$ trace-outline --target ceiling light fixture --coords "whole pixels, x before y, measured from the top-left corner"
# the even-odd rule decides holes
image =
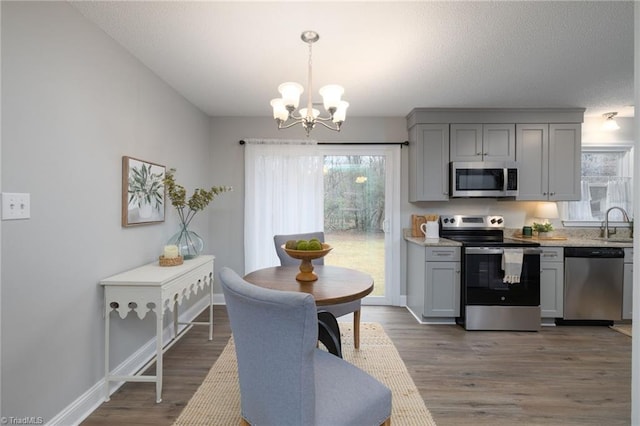
[[[277,88],[283,98],[272,99],[270,103],[273,108],[273,115],[278,125],[278,129],[285,129],[301,123],[308,135],[317,123],[335,131],[339,131],[346,117],[346,110],[350,103],[340,99],[344,92],[344,87],[333,84],[324,86],[318,91],[323,99],[324,108],[328,112],[329,116],[321,118],[319,110],[313,108],[313,103],[311,99],[312,89],[312,44],[319,40],[319,35],[314,31],[304,31],[301,35],[301,39],[309,45],[308,76],[308,98],[306,108],[301,108],[297,114],[294,110],[298,108],[300,97],[304,90],[301,84],[290,82],[283,83]],[[333,122],[333,127],[329,122]]]
[[[603,130],[612,131],[619,130],[620,128],[614,118],[618,113],[616,112],[609,112],[602,115],[606,119],[602,126]]]

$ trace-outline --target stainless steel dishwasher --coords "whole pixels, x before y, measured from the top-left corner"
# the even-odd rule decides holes
[[[565,261],[564,306],[564,320],[586,320],[617,321],[622,319],[622,305],[624,254],[624,249],[609,247],[566,247],[564,251]]]

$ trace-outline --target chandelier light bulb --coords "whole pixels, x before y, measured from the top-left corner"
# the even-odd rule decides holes
[[[273,115],[274,119],[278,119],[284,121],[288,120],[289,113],[285,106],[283,99],[277,98],[270,101],[270,103],[273,108]]]
[[[336,123],[341,123],[345,121],[346,117],[346,111],[349,105],[349,103],[345,101],[341,101],[338,106],[333,116],[333,122]]]
[[[316,118],[320,115],[320,111],[314,108],[312,108],[312,112],[311,117],[313,119],[318,119]],[[299,110],[301,117],[305,118],[309,118],[307,115],[307,108],[303,108]]]
[[[344,93],[344,89],[342,86],[331,84],[322,87],[319,92],[322,97],[325,110],[330,111],[331,108],[335,108],[337,109],[341,101],[341,97]]]
[[[278,87],[278,91],[281,93],[284,106],[293,106],[294,109],[298,107],[301,94],[304,92],[304,88],[300,84],[293,82],[287,82],[282,84]]]

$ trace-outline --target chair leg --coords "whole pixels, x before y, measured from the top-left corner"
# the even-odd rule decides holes
[[[250,423],[249,423],[243,418],[241,418],[240,425],[241,426],[251,426]],[[385,425],[386,426],[386,422]]]
[[[390,417],[380,426],[390,426],[391,424],[391,419]]]
[[[359,308],[358,310],[354,312],[353,316],[354,324],[354,347],[359,350],[360,344],[360,317],[361,311]]]

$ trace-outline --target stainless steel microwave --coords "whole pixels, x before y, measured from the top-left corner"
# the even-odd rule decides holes
[[[494,198],[501,197],[514,197],[518,195],[518,169],[516,162],[450,162],[450,197],[490,197]]]

